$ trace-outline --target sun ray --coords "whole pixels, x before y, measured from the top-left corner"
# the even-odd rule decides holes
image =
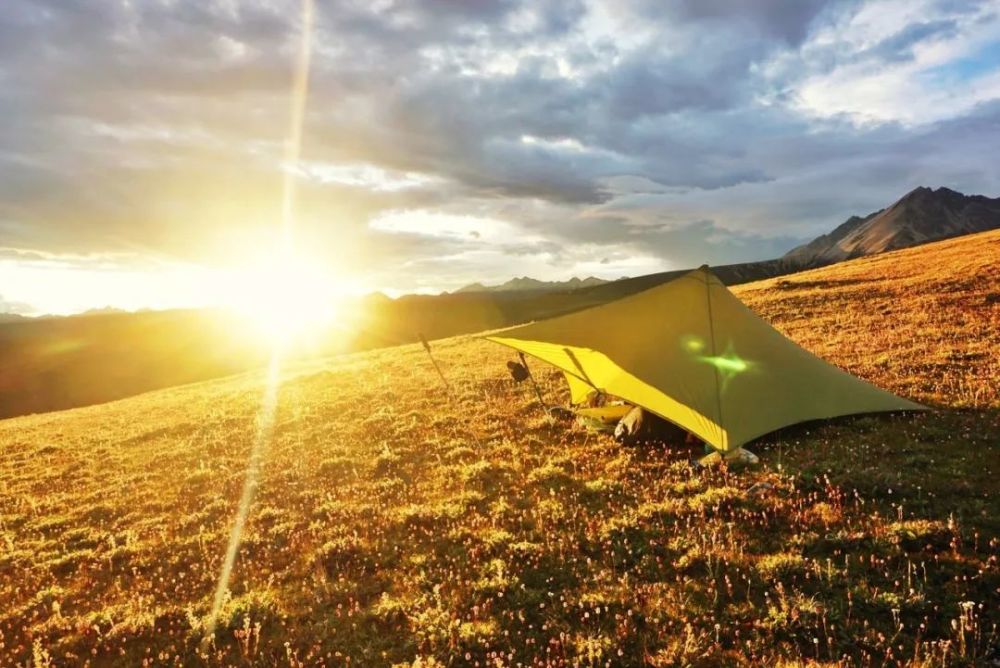
[[[230,534],[228,545],[214,594],[212,607],[205,627],[204,643],[213,639],[219,615],[226,600],[233,568],[239,549],[243,532],[255,495],[265,454],[272,438],[278,403],[283,355],[287,341],[273,340],[263,398],[256,419],[256,433],[249,457],[242,491]],[[281,227],[281,255],[287,267],[294,260],[295,202],[295,183],[293,166],[298,162],[301,151],[302,128],[307,96],[314,11],[313,0],[302,0],[300,47],[294,73],[288,137],[286,146]],[[287,298],[309,288],[304,285],[294,285],[288,277],[294,274],[277,274],[272,277],[281,281],[277,289],[283,290]],[[297,307],[296,312],[301,313],[306,309]],[[272,317],[280,314],[271,312]]]
[[[212,608],[205,629],[205,639],[210,638],[214,634],[219,614],[225,602],[233,566],[237,555],[246,521],[258,485],[261,466],[272,436],[276,417],[282,357],[282,350],[275,346],[269,363],[262,402],[256,417],[256,434],[251,449],[243,486],[226,553],[214,595]]]
[[[314,11],[313,0],[302,0],[301,41],[294,77],[291,99],[289,135],[286,145],[285,166],[283,174],[282,239],[282,252],[291,254],[294,245],[296,188],[296,166],[300,159],[305,107],[308,94],[308,85],[311,56],[311,46]]]

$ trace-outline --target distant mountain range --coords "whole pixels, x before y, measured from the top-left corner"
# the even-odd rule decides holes
[[[918,187],[890,206],[863,217],[853,216],[832,231],[790,251],[783,258],[803,268],[825,265],[857,257],[909,247],[932,241],[1000,228],[1000,198],[995,199],[979,195],[970,196],[942,187],[935,190],[925,187]]]
[[[115,314],[141,313],[150,311],[153,309],[139,309],[132,311],[109,306],[94,308],[85,311],[69,315],[39,314],[41,315],[26,315],[14,313],[0,313],[0,324],[7,323],[46,319],[87,316]]]
[[[890,206],[864,216],[853,216],[832,231],[793,249],[778,259],[715,266],[711,269],[727,285],[749,282],[830,264],[862,256],[905,248],[933,241],[1000,228],[1000,199],[976,195],[969,196],[944,187],[936,188],[918,187]],[[611,283],[624,294],[654,286],[688,270],[657,273],[645,276],[608,281],[593,277],[559,282],[544,282],[528,277],[515,278],[500,285],[491,287],[476,283],[461,288],[457,293],[553,291],[591,288]]]
[[[487,286],[479,282],[462,287],[454,292],[459,293],[529,291],[551,291],[570,290],[606,284],[610,281],[591,276],[584,279],[574,277],[566,281],[560,281],[546,282],[525,276],[511,279],[504,283],[494,286]]]

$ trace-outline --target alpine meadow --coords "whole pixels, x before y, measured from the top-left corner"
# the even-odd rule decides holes
[[[0,22],[0,668],[1000,668],[1000,0],[5,0]]]

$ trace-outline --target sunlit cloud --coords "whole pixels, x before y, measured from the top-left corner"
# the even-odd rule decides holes
[[[232,308],[238,311],[251,312],[265,304],[271,304],[274,310],[296,310],[297,315],[313,304],[334,305],[337,301],[363,294],[373,289],[361,276],[345,276],[318,262],[297,258],[294,270],[279,265],[273,256],[245,251],[229,263],[210,266],[161,258],[150,258],[129,254],[63,254],[17,249],[0,249],[0,295],[8,306],[6,310],[26,315],[66,315],[98,308],[129,310],[204,307]],[[317,319],[325,315],[321,309],[315,309]]]
[[[182,263],[172,265],[140,263],[122,263],[119,258],[93,258],[43,254],[35,259],[0,259],[0,280],[4,298],[21,304],[18,312],[27,315],[65,315],[100,308],[130,310],[209,306],[213,304],[214,271]]]
[[[557,139],[549,139],[541,138],[531,135],[522,135],[520,141],[524,144],[543,147],[555,150],[560,150],[574,152],[584,152],[588,150],[579,140],[571,137],[561,137]]]
[[[542,236],[525,234],[519,227],[506,221],[467,215],[459,215],[423,210],[388,211],[371,220],[370,225],[372,229],[384,232],[425,236],[466,241],[470,240],[480,243],[517,241],[521,243],[529,243],[543,240]]]
[[[296,169],[305,177],[315,179],[321,183],[330,183],[366,189],[378,192],[391,192],[426,187],[441,183],[441,179],[434,176],[418,173],[384,169],[371,164],[337,164],[313,162],[300,162]]]

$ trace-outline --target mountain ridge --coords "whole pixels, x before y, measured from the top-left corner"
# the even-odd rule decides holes
[[[889,206],[864,216],[853,216],[829,233],[790,250],[782,258],[803,268],[815,267],[873,254],[910,247],[921,244],[1000,228],[1000,198],[991,198],[981,195],[967,195],[945,187],[931,188],[920,185]]]
[[[575,276],[565,281],[543,281],[526,276],[513,278],[503,283],[493,286],[488,286],[480,282],[476,282],[462,287],[453,293],[500,292],[552,290],[570,290],[606,284],[614,281],[591,276],[581,279]]]

